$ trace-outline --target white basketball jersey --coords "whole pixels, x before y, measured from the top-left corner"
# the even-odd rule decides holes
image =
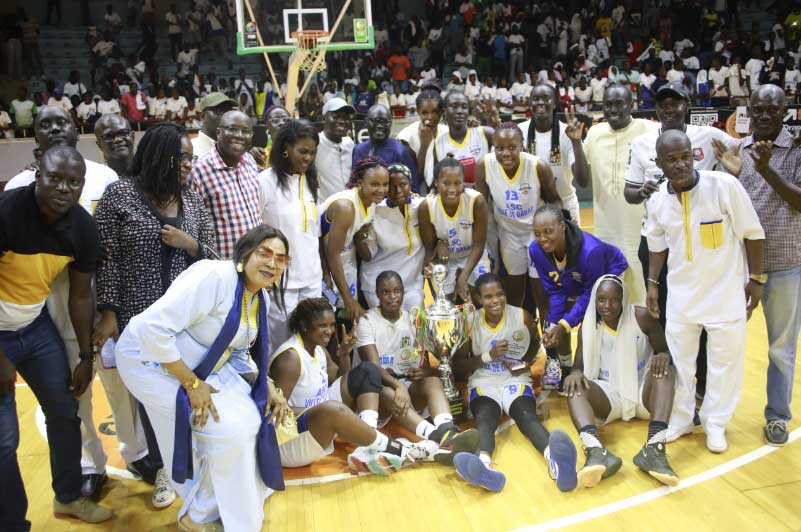
[[[449,133],[442,134],[435,140],[434,149],[435,161],[439,162],[451,155],[463,164],[465,176],[465,183],[472,185],[475,181],[475,166],[490,150],[489,143],[482,127],[469,128],[466,136],[460,143],[455,141]]]
[[[453,261],[468,258],[472,249],[473,228],[474,222],[473,213],[475,200],[482,194],[472,189],[465,188],[461,196],[459,205],[456,212],[452,217],[447,214],[438,194],[427,195],[428,206],[431,222],[435,229],[437,239],[449,241],[449,261]]]
[[[372,221],[375,209],[375,204],[363,205],[357,189],[355,188],[339,192],[327,198],[321,207],[321,225],[323,237],[327,239],[331,224],[327,217],[327,210],[330,205],[339,200],[345,200],[352,203],[354,211],[354,221],[346,234],[345,243],[340,253],[342,263],[346,281],[351,294],[355,299],[358,277],[356,251],[353,242],[354,235],[363,225]],[[338,297],[337,306],[343,305],[342,297]],[[307,252],[314,253],[313,249]]]
[[[387,206],[386,201],[376,207],[373,221],[371,237],[368,241],[373,256],[371,261],[363,261],[361,265],[361,286],[364,291],[375,292],[375,280],[380,273],[387,270],[396,271],[400,276],[406,289],[419,289],[422,285],[422,270],[425,251],[420,239],[418,209],[424,198],[413,198],[411,202],[399,208]]]
[[[540,202],[540,185],[537,170],[538,157],[521,151],[518,171],[512,176],[508,176],[498,161],[495,153],[486,154],[484,160],[486,179],[492,198],[494,207],[493,214],[501,234],[528,235],[533,232],[533,215]]]
[[[615,343],[618,339],[617,331],[612,331],[602,320],[598,325],[600,333],[600,359],[599,372],[597,377],[587,376],[590,378],[595,378],[606,381],[610,381],[610,373],[616,370],[616,364],[614,358],[614,349]],[[644,382],[647,363],[653,352],[648,336],[642,332],[637,324],[634,305],[630,305],[629,310],[631,314],[629,317],[636,325],[636,337],[633,342],[629,339],[620,339],[628,345],[636,349],[638,382],[640,385]]]
[[[379,308],[375,307],[369,310],[366,318],[360,320],[357,330],[358,340],[357,345],[368,345],[365,341],[369,337],[373,340],[379,355],[379,362],[382,367],[399,376],[404,376],[410,368],[420,367],[421,357],[415,345],[415,336],[410,324],[408,312],[402,310],[398,321],[392,322],[383,317]]]
[[[317,346],[313,357],[305,348],[299,334],[294,334],[288,339],[271,355],[270,364],[281,354],[290,349],[295,350],[299,358],[301,369],[299,378],[288,400],[289,407],[297,414],[308,408],[315,406],[327,400],[329,387],[328,378],[326,353],[323,347]]]
[[[483,384],[508,383],[510,379],[520,379],[512,382],[530,383],[531,379],[528,373],[514,378],[507,367],[501,362],[501,358],[513,363],[520,361],[526,356],[531,340],[530,333],[524,321],[524,310],[507,304],[502,318],[496,327],[490,327],[487,323],[483,309],[476,311],[471,333],[472,355],[480,357],[484,352],[489,352],[497,342],[505,340],[509,343],[508,353],[488,364],[484,364],[472,373],[469,383],[470,388]]]

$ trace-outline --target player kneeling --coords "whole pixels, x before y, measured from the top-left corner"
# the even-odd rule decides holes
[[[388,437],[377,430],[379,395],[382,388],[379,370],[374,364],[366,363],[350,370],[350,356],[354,339],[344,332],[337,353],[339,364],[335,363],[326,348],[335,332],[336,324],[334,310],[325,297],[302,300],[289,317],[289,329],[294,334],[273,353],[270,362],[270,376],[288,400],[288,404],[295,415],[298,435],[278,445],[283,467],[302,467],[333,453],[335,437],[359,446],[348,458],[349,465],[356,472],[372,472],[381,476],[387,476],[407,464],[426,456],[430,451],[413,444],[404,444]]]
[[[395,417],[401,425],[425,440],[420,445],[432,450],[427,458],[445,465],[453,465],[453,455],[461,451],[475,452],[478,442],[478,433],[474,428],[461,433],[454,423],[442,385],[435,370],[431,368],[426,357],[422,357],[415,344],[415,335],[407,312],[403,310],[404,288],[401,277],[395,271],[383,271],[376,279],[376,294],[380,305],[369,310],[366,316],[359,321],[356,331],[356,345],[360,359],[374,364],[380,368],[381,378],[384,386],[380,398],[382,421],[387,423],[391,417]],[[419,414],[427,408],[434,423],[429,422]]]
[[[537,417],[530,368],[539,349],[540,339],[534,322],[527,311],[506,304],[506,296],[500,279],[497,275],[489,273],[478,277],[475,287],[478,293],[478,302],[482,308],[475,313],[470,337],[454,359],[454,368],[458,374],[470,375],[468,383],[471,409],[479,432],[479,455],[464,453],[457,454],[454,461],[458,474],[470,483],[492,491],[501,491],[505,484],[505,475],[490,468],[491,458],[495,445],[495,433],[503,411],[511,416],[520,430],[544,456],[549,465],[549,472],[561,491],[570,491],[576,487],[576,449],[568,435],[559,429],[549,434]]]
[[[666,485],[675,486],[680,480],[668,463],[665,448],[665,438],[673,402],[675,374],[662,328],[658,321],[652,318],[644,307],[630,305],[621,278],[606,274],[595,283],[578,338],[578,345],[573,370],[565,380],[565,385],[571,417],[582,441],[586,457],[584,466],[578,473],[579,483],[585,487],[591,487],[620,470],[622,460],[603,447],[595,420],[600,419],[605,424],[618,419],[628,420],[634,417],[650,420],[647,443],[633,459],[635,465]]]

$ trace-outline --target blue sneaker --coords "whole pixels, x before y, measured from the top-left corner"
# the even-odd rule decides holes
[[[557,429],[550,433],[548,452],[545,457],[549,464],[549,473],[552,479],[556,480],[557,485],[560,490],[564,492],[575,490],[578,481],[576,469],[577,457],[576,447],[566,432]]]
[[[505,475],[486,466],[479,457],[474,454],[466,452],[457,453],[453,461],[458,475],[464,480],[473,485],[478,486],[493,492],[499,492],[505,487]]]

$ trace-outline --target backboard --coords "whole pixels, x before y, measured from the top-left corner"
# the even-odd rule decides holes
[[[236,0],[237,14],[237,51],[239,55],[264,53],[293,52],[298,49],[297,38],[292,34],[298,31],[317,30],[328,32],[330,36],[319,40],[318,46],[328,51],[359,50],[375,49],[371,7],[371,0],[261,0],[261,3],[269,5],[269,9],[262,10],[265,16],[256,11],[256,0]],[[333,31],[340,13],[343,17],[338,27]],[[255,21],[250,13],[256,16]]]

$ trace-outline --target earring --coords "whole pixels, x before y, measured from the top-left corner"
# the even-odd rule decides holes
[[[285,149],[282,153],[282,157],[284,158],[288,158],[288,151]]]
[[[244,267],[242,262],[238,262],[236,265],[236,271],[240,273],[241,273],[244,271]]]

